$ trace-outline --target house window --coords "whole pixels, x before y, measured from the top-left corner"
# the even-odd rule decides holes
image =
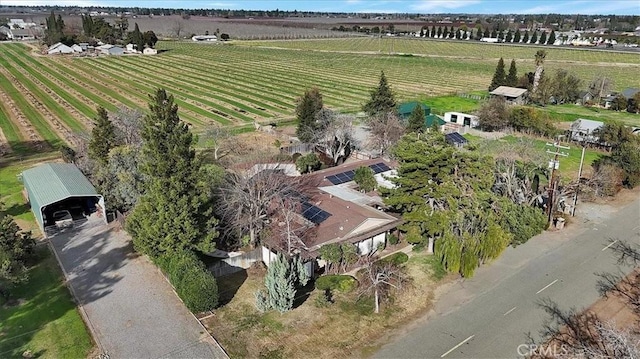
[[[451,117],[450,123],[451,122],[457,123],[457,116],[456,114],[452,114]]]

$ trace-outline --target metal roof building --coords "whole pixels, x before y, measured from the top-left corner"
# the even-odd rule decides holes
[[[22,179],[29,202],[38,224],[45,235],[46,220],[47,214],[54,209],[68,209],[64,207],[72,205],[69,200],[85,205],[87,201],[91,202],[96,210],[101,210],[104,215],[105,207],[103,196],[97,193],[95,188],[75,165],[66,163],[46,163],[22,172]],[[104,221],[106,224],[106,216],[103,215]]]

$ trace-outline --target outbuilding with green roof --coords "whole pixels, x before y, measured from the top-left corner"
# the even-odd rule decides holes
[[[95,188],[75,165],[66,163],[46,163],[22,172],[22,180],[28,201],[40,228],[45,236],[49,233],[54,233],[63,221],[65,226],[88,221],[91,217],[96,221],[107,223],[106,216],[106,210],[103,196],[97,193]]]

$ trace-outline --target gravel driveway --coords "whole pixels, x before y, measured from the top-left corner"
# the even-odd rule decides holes
[[[220,347],[207,333],[181,302],[165,279],[146,257],[138,256],[132,249],[129,238],[125,233],[106,226],[101,226],[58,235],[50,240],[62,265],[67,279],[86,316],[88,323],[100,350],[111,358],[227,358]]]

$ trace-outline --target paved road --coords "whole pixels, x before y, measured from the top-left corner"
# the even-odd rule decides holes
[[[128,237],[105,226],[80,230],[53,237],[51,241],[74,293],[86,315],[95,338],[102,352],[112,358],[226,358],[225,354],[188,311],[156,268],[144,257],[137,256],[131,247]]]
[[[635,201],[613,213],[604,214],[582,224],[581,228],[543,234],[516,248],[510,248],[493,264],[480,268],[472,279],[459,282],[439,298],[433,312],[429,318],[381,349],[375,357],[384,358],[515,358],[527,350],[523,347],[518,354],[518,346],[527,342],[528,332],[536,340],[548,315],[537,305],[541,299],[549,298],[565,309],[587,307],[599,298],[596,286],[598,272],[618,272],[615,256],[609,247],[610,240],[626,239],[640,245],[640,199]]]

